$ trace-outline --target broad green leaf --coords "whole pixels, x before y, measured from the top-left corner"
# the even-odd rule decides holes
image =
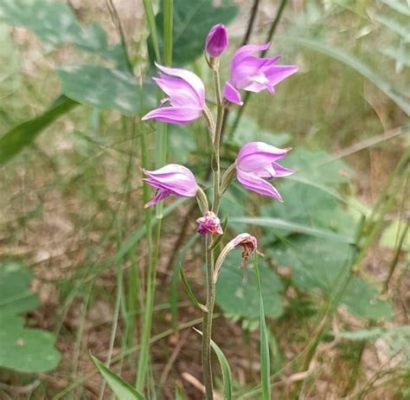
[[[187,163],[191,152],[195,150],[196,148],[194,137],[189,127],[185,126],[177,125],[168,125],[169,133],[169,155],[170,159],[169,161],[183,164]]]
[[[89,355],[97,368],[115,395],[119,400],[145,400],[144,396],[138,392],[130,385],[121,379],[121,378],[108,368],[99,360],[95,356]]]
[[[378,327],[353,331],[345,331],[334,333],[335,337],[353,341],[374,341],[380,338],[387,347],[387,354],[391,357],[395,357],[396,363],[398,360],[401,364],[408,365],[410,362],[410,325],[405,325],[388,328],[380,328]]]
[[[260,348],[261,370],[261,375],[262,397],[263,400],[270,400],[271,398],[270,366],[269,336],[269,333],[266,324],[264,306],[264,301],[262,291],[261,277],[259,271],[258,260],[256,260],[255,263],[256,264],[255,269],[258,289],[259,295],[259,310],[260,332]]]
[[[300,291],[308,292],[320,289],[326,297],[331,297],[340,279],[351,267],[352,260],[351,258],[352,250],[349,245],[329,240],[307,237],[298,237],[285,241],[266,250],[266,254],[273,258],[278,265],[290,268],[292,272],[292,282]],[[340,300],[342,304],[346,305],[351,313],[361,318],[376,319],[389,319],[392,315],[391,305],[387,302],[378,299],[378,292],[375,287],[361,278],[353,276],[346,288]]]
[[[241,122],[238,126],[235,131],[234,142],[239,148],[245,143],[252,141],[259,141],[266,142],[273,145],[278,147],[282,147],[289,143],[291,137],[289,133],[281,132],[273,132],[265,130],[260,128],[257,123],[253,118],[243,115],[240,120]],[[228,125],[232,124],[236,117],[235,113],[229,113]]]
[[[38,329],[28,329],[24,328],[24,318],[14,315],[4,314],[0,312],[0,367],[28,373],[39,372],[46,372],[54,369],[58,364],[60,360],[60,353],[54,348],[55,338],[51,333]]]
[[[354,243],[354,239],[351,237],[338,234],[318,228],[311,227],[304,225],[286,221],[286,220],[276,218],[258,217],[234,217],[229,220],[233,223],[245,223],[245,224],[261,226],[267,228],[272,228],[285,231],[294,234],[299,234],[317,237],[326,239],[346,244]]]
[[[2,0],[0,3],[0,20],[11,25],[22,26],[32,31],[43,41],[54,46],[66,44],[74,44],[79,48],[86,51],[98,54],[103,57],[116,61],[119,66],[125,66],[126,62],[122,48],[118,45],[114,46],[109,45],[106,33],[100,26],[96,25],[85,27],[80,24],[70,7],[62,2],[47,0]]]
[[[259,293],[255,276],[252,270],[252,263],[244,266],[239,249],[228,255],[221,269],[217,284],[217,288],[216,302],[226,314],[250,320],[259,320]],[[265,301],[265,314],[270,317],[277,318],[283,313],[283,307],[281,297],[283,286],[276,274],[261,260],[259,266],[261,276],[263,297]]]
[[[45,372],[54,369],[57,365],[60,359],[60,354],[54,347],[55,337],[48,332],[37,329],[28,329],[24,327],[24,319],[16,314],[34,309],[39,305],[38,296],[31,292],[29,288],[31,281],[31,274],[21,263],[13,261],[0,263],[0,368],[5,368],[25,372]]]
[[[19,262],[12,261],[0,263],[0,316],[2,316],[21,313],[35,309],[39,305],[38,297],[30,289],[30,285],[32,277],[31,273]]]
[[[300,37],[288,38],[293,42],[297,43],[304,47],[311,49],[326,55],[348,66],[356,71],[371,82],[383,92],[387,96],[392,100],[408,115],[410,115],[410,101],[384,77],[380,76],[367,65],[352,55],[343,50],[325,43],[319,40]]]
[[[223,1],[221,6],[215,8],[212,0],[198,0],[194,2],[188,3],[184,0],[174,0],[173,40],[173,63],[176,65],[182,65],[187,64],[193,61],[203,53],[206,36],[211,27],[218,23],[228,24],[236,15],[238,11],[238,7],[232,4],[230,0]],[[163,16],[162,9],[156,18],[156,23],[160,39],[163,35]],[[162,54],[162,49],[163,45],[160,41],[160,53]]]
[[[73,65],[63,67],[58,70],[58,74],[61,80],[64,94],[78,102],[92,106],[102,110],[114,108],[126,115],[136,115],[141,109],[143,104],[150,100],[151,93],[145,87],[141,87],[134,76],[127,72],[113,69],[98,65]]]
[[[354,276],[350,281],[343,294],[341,302],[346,305],[352,314],[360,318],[376,320],[390,320],[393,316],[393,310],[391,304],[378,298],[379,294],[378,290],[370,283],[361,278]]]
[[[296,171],[294,175],[278,182],[278,188],[284,199],[283,203],[268,201],[261,209],[262,218],[266,221],[261,220],[256,223],[269,227],[266,231],[270,236],[269,241],[274,241],[275,237],[272,233],[284,236],[294,233],[302,233],[311,236],[321,237],[345,243],[352,243],[356,232],[356,227],[360,214],[351,210],[351,200],[338,194],[337,189],[343,184],[348,184],[353,173],[343,161],[339,160],[330,161],[330,155],[322,151],[309,151],[301,148],[290,154],[286,164]]]
[[[78,103],[62,95],[55,101],[51,107],[42,114],[18,125],[7,132],[0,137],[0,165],[5,163],[15,156],[27,146],[33,143],[33,142],[40,133],[55,120],[69,111],[73,108],[78,105]]]
[[[217,344],[211,338],[211,346],[216,355],[217,356],[222,373],[223,378],[224,394],[224,400],[232,400],[232,393],[233,381],[231,369],[227,359],[223,352]],[[195,331],[202,335],[202,332],[194,328]]]
[[[274,259],[279,266],[288,267],[292,269],[292,281],[297,288],[302,291],[311,291],[315,289],[320,289],[326,293],[332,293],[335,286],[336,280],[344,269],[349,260],[349,245],[312,237],[296,237],[291,240],[285,240],[281,243],[274,244],[272,247],[265,250],[266,254]]]
[[[301,147],[298,148],[290,152],[288,157],[284,161],[288,167],[293,169],[296,173],[295,175],[306,180],[317,181],[323,186],[331,188],[337,188],[343,184],[349,183],[354,175],[354,172],[349,165],[342,160],[338,159],[335,160],[332,155],[322,150],[312,150]]]
[[[238,185],[231,185],[228,189],[224,194],[221,201],[220,211],[220,215],[224,218],[228,218],[230,222],[231,217],[236,217],[246,215],[247,211],[246,209],[248,193],[242,186]],[[229,228],[238,233],[243,232],[246,228],[246,224],[237,222],[234,224],[230,224]]]

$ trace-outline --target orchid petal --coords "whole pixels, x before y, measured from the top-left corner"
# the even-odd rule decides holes
[[[151,111],[145,115],[142,119],[143,121],[148,120],[154,119],[163,122],[176,124],[183,125],[188,124],[199,118],[203,111],[195,108],[179,107],[161,107]]]
[[[242,102],[241,96],[239,92],[230,82],[226,82],[224,89],[224,98],[231,103],[241,106],[243,105],[243,100]]]
[[[253,191],[262,195],[275,198],[280,201],[283,201],[281,196],[275,187],[274,187],[269,183],[260,177],[255,174],[250,173],[237,169],[237,179],[243,186],[249,190]]]
[[[201,79],[195,74],[187,70],[178,68],[173,68],[162,66],[156,63],[157,68],[162,72],[167,75],[180,78],[189,84],[195,92],[199,102],[203,106],[205,103],[205,90],[204,85]]]

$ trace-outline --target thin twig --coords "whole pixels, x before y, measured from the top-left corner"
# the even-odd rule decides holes
[[[251,11],[250,17],[248,21],[248,24],[247,29],[242,41],[242,46],[247,44],[248,42],[254,26],[254,24],[260,1],[261,0],[254,0],[254,2]]]

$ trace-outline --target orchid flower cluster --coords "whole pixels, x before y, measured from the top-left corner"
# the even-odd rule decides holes
[[[166,95],[159,107],[146,114],[142,119],[180,125],[189,124],[203,117],[208,125],[213,150],[212,159],[213,200],[210,208],[206,194],[198,184],[194,175],[187,167],[177,164],[168,164],[156,170],[144,170],[146,177],[145,182],[156,190],[154,197],[145,206],[152,206],[169,196],[196,198],[203,215],[197,219],[198,233],[205,236],[207,271],[206,281],[207,293],[206,305],[201,308],[204,312],[203,329],[203,354],[204,382],[208,399],[212,399],[212,375],[210,359],[210,346],[212,327],[212,315],[215,298],[215,286],[220,269],[227,254],[236,247],[242,246],[245,261],[257,248],[257,241],[255,237],[247,233],[240,234],[234,238],[221,250],[216,258],[216,243],[223,231],[218,213],[221,198],[235,176],[238,182],[250,191],[282,201],[281,195],[269,180],[291,175],[292,171],[278,162],[287,156],[289,149],[281,149],[265,142],[252,142],[244,144],[240,149],[235,161],[221,176],[220,159],[221,134],[225,110],[233,106],[242,106],[241,90],[257,93],[266,90],[274,96],[276,85],[297,71],[297,66],[278,64],[279,56],[264,58],[258,57],[257,53],[269,49],[269,44],[241,46],[233,55],[230,65],[230,75],[222,91],[219,72],[220,57],[228,47],[228,34],[224,25],[218,24],[211,28],[205,41],[205,56],[214,76],[217,110],[216,123],[206,103],[205,86],[201,79],[194,73],[184,69],[156,65],[160,75],[152,79]]]

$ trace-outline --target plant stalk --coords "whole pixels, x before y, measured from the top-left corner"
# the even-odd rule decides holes
[[[216,292],[216,282],[213,277],[215,268],[215,250],[210,239],[207,236],[205,241],[206,253],[206,307],[207,311],[204,312],[203,317],[202,355],[203,367],[203,374],[205,389],[205,396],[206,400],[213,400],[213,384],[211,356],[212,323]],[[213,186],[213,195],[212,210],[216,215],[219,209],[221,193],[220,186],[220,147],[221,135],[224,117],[224,106],[220,83],[219,68],[218,61],[213,68],[213,73],[217,106],[217,118],[214,132],[210,132],[213,139],[213,153],[211,163]],[[207,125],[212,126],[212,124]]]
[[[203,317],[203,323],[202,350],[203,372],[205,389],[206,391],[206,400],[213,400],[213,383],[211,359],[211,349],[212,327],[213,312],[215,299],[215,285],[213,279],[212,279],[214,267],[214,250],[209,249],[209,241],[207,237],[205,241],[206,249],[206,304],[207,312],[204,312]]]

